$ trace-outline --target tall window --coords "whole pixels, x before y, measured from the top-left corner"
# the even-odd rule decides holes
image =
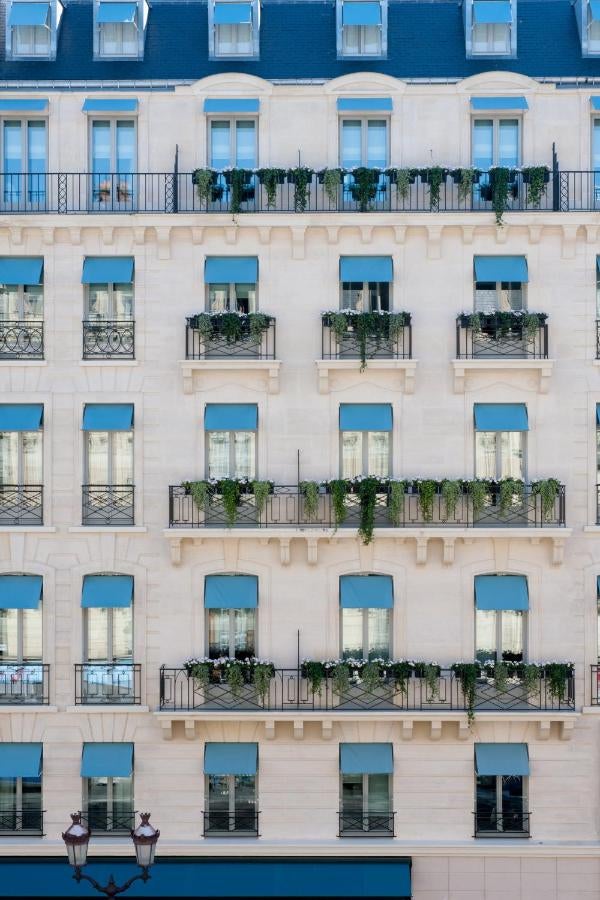
[[[474,256],[474,304],[476,312],[487,313],[498,311],[521,311],[525,308],[526,286],[528,279],[527,259],[523,256]]]
[[[257,768],[258,762],[257,743],[206,743],[205,748],[205,834],[214,833],[228,834],[234,832],[257,834]]]
[[[43,320],[43,284],[4,284],[0,284],[0,321],[27,321],[34,322]]]
[[[246,57],[253,56],[258,50],[258,35],[254,34],[254,29],[258,29],[258,19],[260,7],[251,2],[230,2],[230,0],[219,0],[211,6],[213,31],[212,40],[209,48],[211,55],[218,57]]]
[[[379,575],[348,575],[340,577],[341,637],[343,659],[388,659],[391,654],[391,617],[393,605],[393,587],[391,577]]]
[[[467,48],[472,56],[509,56],[513,50],[512,44],[513,14],[511,0],[496,0],[492,3],[487,0],[468,0],[470,6],[466,13],[470,13],[471,29],[470,42],[467,40]]]
[[[342,743],[340,749],[340,834],[358,834],[362,832],[370,832],[393,833],[392,808],[392,785],[393,763],[392,745],[387,743]]]
[[[127,431],[87,431],[86,460],[86,483],[90,485],[133,485],[133,430]]]
[[[3,200],[5,204],[43,204],[46,196],[47,150],[47,136],[46,121],[38,119],[25,120],[17,119],[5,119],[2,123],[2,146]]]
[[[210,136],[209,153],[211,167],[218,170],[234,167],[248,169],[256,168],[257,158],[256,120],[245,118],[232,118],[222,120],[214,119],[210,121],[209,132]]]
[[[341,5],[341,53],[340,49],[340,40],[338,35],[338,56],[357,57],[363,56],[380,57],[383,53],[384,24],[383,19],[387,14],[385,5],[377,0],[342,0]]]
[[[40,25],[21,25],[13,27],[12,32],[12,49],[13,55],[20,57],[49,57],[51,48],[51,30],[49,26],[49,14],[48,16],[48,24]]]
[[[353,478],[358,476],[389,477],[391,470],[391,432],[392,420],[391,407],[387,404],[342,404],[340,410],[341,478]]]
[[[525,459],[526,435],[528,429],[527,412],[525,404],[475,404],[475,477],[487,479],[502,479],[506,478],[525,479],[526,475]]]
[[[341,286],[341,310],[353,310],[361,312],[378,312],[390,310],[390,282],[356,282],[342,281]]]
[[[134,120],[118,119],[95,119],[91,121],[91,170],[93,174],[93,200],[100,203],[110,201],[124,202],[131,199],[133,188],[133,174],[136,168],[136,133]]]
[[[520,120],[513,118],[475,118],[472,124],[472,150],[473,166],[484,171],[493,166],[513,168],[520,166]]]
[[[0,431],[0,484],[4,486],[39,486],[43,483],[42,470],[42,433],[41,428],[39,430],[7,431]]]
[[[133,782],[133,743],[85,743],[83,749],[81,772],[83,783],[84,816],[90,829],[103,832],[128,831],[133,827],[133,799],[134,795]]]
[[[475,578],[476,623],[476,657],[481,663],[490,660],[497,662],[521,662],[525,659],[526,644],[527,618],[529,603],[527,579],[523,576],[513,575],[480,575]]]
[[[476,795],[475,824],[475,835],[481,837],[499,835],[527,835],[529,831],[529,816],[527,808],[527,792],[529,769],[527,744],[491,744],[475,743],[475,791]]]
[[[85,609],[86,629],[86,642],[85,649],[86,661],[92,663],[106,662],[108,663],[131,662],[133,658],[133,607],[129,606],[124,608],[111,608],[105,607]]]
[[[347,169],[363,166],[374,168],[386,168],[388,158],[388,124],[386,119],[356,118],[342,118],[341,123],[340,150],[340,165]]]
[[[212,660],[226,655],[238,659],[256,656],[256,619],[258,600],[258,581],[255,576],[241,575],[212,575],[206,577],[205,583],[204,602],[207,618],[208,655]]]
[[[205,413],[205,422],[207,457],[207,470],[208,478],[222,479],[227,478],[247,478],[252,479],[256,477],[257,407],[252,404],[208,404]]]
[[[110,282],[108,283],[91,283],[87,286],[86,297],[86,320],[130,320],[133,316],[133,284],[129,282],[117,283]]]
[[[25,832],[42,833],[42,743],[21,743],[3,742],[0,746],[0,833]]]
[[[473,54],[491,55],[506,55],[510,53],[510,25],[506,23],[498,23],[480,24],[476,23],[473,25],[472,38],[472,50]]]
[[[595,5],[596,16],[589,0],[586,0],[585,5],[588,8],[585,10],[584,27],[587,23],[587,47],[588,53],[593,54],[600,53],[600,19],[597,15],[598,11]]]
[[[208,312],[214,313],[225,312],[252,313],[257,311],[258,258],[254,257],[207,257],[205,264],[206,302]]]
[[[19,663],[42,662],[42,606],[39,602],[36,606],[13,606],[0,608],[0,661],[4,663]],[[0,576],[0,583],[6,578],[14,579],[23,576]],[[2,602],[10,602],[10,592],[6,592],[7,596]],[[2,590],[3,598],[6,593]]]

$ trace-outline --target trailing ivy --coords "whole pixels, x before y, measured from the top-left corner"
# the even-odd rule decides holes
[[[512,332],[521,332],[528,339],[533,338],[538,330],[544,326],[548,317],[546,313],[519,311],[497,310],[489,313],[477,312],[460,314],[459,320],[462,327],[471,328],[475,335],[485,331],[488,337],[497,338],[495,337],[505,338]]]
[[[232,214],[237,216],[241,211],[241,204],[252,197],[254,190],[251,185],[252,171],[240,168],[234,168],[224,173],[227,180],[231,187],[231,198],[230,209]]]
[[[287,175],[288,181],[294,185],[294,206],[295,212],[304,212],[308,204],[308,190],[311,183],[314,172],[312,169],[300,166],[295,168],[289,169]]]
[[[430,522],[433,518],[433,512],[434,500],[438,490],[438,482],[431,479],[424,479],[415,481],[417,487],[420,511],[425,522]]]
[[[389,486],[388,503],[388,512],[390,523],[397,528],[402,523],[407,485],[406,481],[391,481]]]
[[[532,495],[539,496],[541,504],[542,514],[543,519],[547,521],[551,516],[555,509],[556,502],[560,494],[561,485],[557,479],[551,478],[540,480],[532,483],[531,488]]]
[[[463,493],[462,482],[457,480],[444,479],[441,484],[440,492],[445,505],[446,515],[448,521],[454,517],[457,507],[459,499]]]
[[[223,506],[227,524],[230,528],[236,523],[238,508],[241,497],[241,489],[238,481],[231,479],[223,479],[220,483],[220,492],[222,496]]]
[[[341,171],[338,167],[331,169],[326,169],[322,174],[325,193],[329,201],[331,207],[337,208],[340,188],[342,179],[341,175]]]
[[[353,199],[359,203],[359,212],[365,212],[369,210],[373,201],[375,200],[379,183],[379,179],[381,174],[380,170],[360,166],[352,170],[353,183],[350,188]]]
[[[320,489],[318,483],[313,481],[302,481],[299,485],[299,490],[304,499],[304,513],[306,518],[310,521],[317,517],[319,504],[319,493]]]
[[[187,323],[190,328],[198,330],[206,341],[220,336],[225,338],[227,343],[233,344],[243,340],[249,338],[255,343],[260,343],[263,335],[275,321],[273,317],[263,313],[242,313],[225,311],[217,313],[199,313],[187,318]]]
[[[429,195],[430,209],[436,212],[439,208],[440,195],[441,187],[445,180],[447,175],[447,170],[438,166],[434,166],[421,171],[421,179],[429,185]]]
[[[508,208],[508,199],[511,182],[511,170],[505,167],[496,167],[490,170],[490,177],[492,193],[492,205],[495,215],[497,226],[503,226],[503,218],[504,214]]]
[[[474,711],[475,705],[475,694],[477,681],[481,674],[481,670],[478,663],[461,663],[452,664],[451,670],[459,680],[469,723],[473,722],[475,715]]]
[[[340,697],[344,697],[348,693],[350,686],[350,670],[348,664],[344,662],[339,662],[334,667],[332,671],[332,681],[334,692]]]
[[[410,191],[410,186],[414,183],[416,175],[416,170],[406,168],[389,170],[386,172],[395,183],[397,192],[400,198],[404,202],[408,198]]]
[[[501,517],[507,516],[510,510],[516,506],[522,506],[524,494],[524,484],[521,480],[512,478],[505,478],[498,482],[498,492],[500,512]]]
[[[229,687],[233,696],[239,697],[245,684],[254,686],[262,703],[269,691],[271,681],[275,674],[274,664],[267,660],[261,660],[254,657],[239,659],[228,657],[221,657],[214,659],[192,657],[184,662],[184,667],[189,677],[194,679],[200,689],[205,690],[213,683],[218,684],[226,683]]]
[[[394,680],[396,689],[403,694],[408,694],[408,682],[413,672],[413,665],[411,662],[404,660],[403,660],[392,663],[391,669],[391,674]]]
[[[382,681],[379,663],[373,661],[369,661],[364,664],[361,671],[360,676],[363,683],[364,687],[368,692],[373,693],[377,687],[381,684]]]
[[[465,203],[471,197],[473,185],[479,177],[479,171],[474,168],[462,168],[453,171],[452,174],[458,185],[458,196],[459,202]]]
[[[348,490],[348,482],[343,479],[334,479],[327,484],[331,495],[335,526],[336,527],[342,526],[347,517],[346,499]]]
[[[280,168],[263,168],[258,170],[257,174],[261,183],[265,190],[267,202],[267,208],[272,208],[276,206],[277,189],[278,185],[283,184],[285,179],[285,170]]]
[[[215,181],[215,174],[211,169],[203,168],[198,168],[192,174],[192,182],[195,186],[197,196],[201,203],[208,203],[213,197],[213,192]]]
[[[394,343],[399,339],[403,329],[411,323],[411,314],[407,312],[399,312],[391,313],[386,311],[362,312],[351,310],[338,311],[333,310],[322,313],[322,323],[332,329],[338,342],[342,341],[349,333],[353,332],[356,338],[362,371],[366,368],[368,358],[372,355],[368,351],[370,342],[374,345],[373,355],[385,340]],[[390,346],[390,353],[395,352]]]
[[[261,517],[266,505],[267,498],[272,491],[272,486],[270,481],[252,481],[252,490],[254,497],[259,518]]]
[[[363,540],[364,544],[368,544],[372,541],[373,535],[375,510],[376,506],[376,497],[380,484],[379,479],[368,477],[360,481],[358,488],[358,494],[360,505],[360,521],[358,531]]]
[[[204,511],[210,501],[211,493],[208,483],[205,481],[187,481],[182,483],[185,491],[190,493],[195,504],[200,511]]]
[[[467,492],[471,500],[473,516],[475,520],[484,510],[486,501],[489,495],[489,489],[488,485],[484,480],[478,479],[473,479],[466,482]]]
[[[532,167],[524,167],[522,171],[524,183],[528,183],[527,201],[529,205],[535,208],[539,208],[542,199],[546,192],[546,187],[549,180],[549,170],[547,166],[534,166]]]
[[[308,659],[302,662],[301,671],[301,676],[308,681],[310,692],[319,696],[321,695],[323,685],[326,675],[325,663]]]

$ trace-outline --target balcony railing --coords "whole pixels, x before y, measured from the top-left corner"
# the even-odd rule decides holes
[[[591,705],[600,705],[600,664],[595,664],[590,666],[591,678]]]
[[[375,496],[374,528],[453,527],[535,528],[564,526],[565,522],[565,488],[561,485],[551,509],[544,509],[540,494],[528,484],[524,486],[522,497],[503,508],[498,491],[494,487],[488,495],[483,507],[475,512],[472,499],[466,487],[459,496],[454,509],[449,514],[440,489],[436,492],[430,512],[424,513],[417,487],[406,487],[401,511],[391,505],[391,491],[387,487]],[[169,486],[169,528],[294,528],[334,528],[336,523],[331,495],[322,488],[318,498],[317,510],[309,514],[305,497],[296,486],[284,486],[276,485],[259,513],[254,496],[250,493],[241,495],[234,525],[230,525],[222,495],[213,494],[200,509],[188,488],[181,486]],[[359,496],[348,492],[345,501],[346,518],[338,527],[359,528],[361,511]]]
[[[133,320],[83,320],[83,359],[135,359],[135,324]]]
[[[339,837],[394,837],[394,812],[373,812],[363,813],[362,811],[340,810],[339,815]]]
[[[141,704],[141,665],[132,663],[85,663],[75,665],[75,704],[99,705],[128,704]]]
[[[0,485],[0,526],[41,526],[43,522],[43,485]]]
[[[82,524],[86,526],[130,526],[134,524],[134,486],[128,485],[82,485]]]
[[[28,809],[0,808],[0,834],[7,836],[11,834],[26,834],[38,836],[43,836],[43,821],[44,811],[36,809]]]
[[[165,213],[231,213],[234,202],[232,187],[224,182],[210,191],[208,199],[200,196],[193,181],[193,173],[83,173],[64,172],[31,174],[0,173],[0,214]],[[305,198],[299,203],[295,185],[287,178],[277,185],[275,196],[270,204],[265,187],[251,174],[239,197],[239,212],[301,213],[342,212],[493,212],[492,195],[484,177],[464,194],[450,173],[443,178],[437,199],[433,199],[425,177],[411,174],[411,183],[400,188],[391,177],[382,174],[368,202],[360,202],[352,176],[345,176],[338,191],[330,194],[316,173],[309,181]],[[509,212],[532,211],[600,211],[600,171],[553,170],[540,199],[536,198],[521,172],[514,172],[509,183],[507,207]]]
[[[521,837],[526,838],[530,837],[530,812],[518,811],[499,812],[495,810],[482,812],[474,812],[475,838],[495,838],[504,837],[508,838]]]
[[[351,681],[346,690],[340,694],[333,677],[326,677],[316,690],[300,668],[276,668],[265,694],[261,695],[254,683],[231,687],[226,681],[217,679],[206,685],[188,674],[186,668],[172,668],[163,666],[160,670],[160,710],[173,712],[197,710],[214,711],[293,711],[302,712],[376,710],[381,712],[416,711],[438,712],[467,711],[470,707],[460,679],[450,668],[442,668],[434,684],[424,677],[409,677],[403,687],[391,678],[382,678],[379,684],[371,688],[360,682]],[[519,683],[498,687],[490,679],[482,678],[476,682],[472,710],[520,713],[563,710],[570,711],[575,708],[574,677],[566,677],[562,693],[558,694],[548,678],[541,676],[532,684]]]
[[[128,836],[135,827],[135,821],[136,811],[128,808],[114,808],[120,804],[115,804],[111,810],[100,804],[97,806],[90,806],[82,812],[82,819],[87,825],[95,837],[102,834],[109,835],[120,833]]]
[[[408,324],[401,328],[397,334],[391,337],[366,336],[364,343],[354,327],[349,326],[347,331],[343,336],[337,335],[333,328],[322,322],[322,360],[362,359],[364,355],[365,360],[382,359],[412,359],[412,326]]]
[[[2,319],[0,323],[0,360],[44,359],[44,325],[42,320],[12,320]]]
[[[259,837],[258,827],[259,811],[244,808],[232,812],[215,810],[203,812],[204,829],[203,833],[205,837],[215,836],[220,837]]]
[[[504,328],[494,316],[482,316],[482,326],[476,329],[470,324],[471,316],[458,315],[456,333],[456,351],[458,359],[548,359],[548,326],[544,324],[537,327],[528,329],[522,325]]]
[[[0,663],[0,705],[47,705],[49,701],[49,665],[41,663]]]
[[[233,359],[238,360],[250,359],[265,360],[276,359],[276,326],[275,319],[271,319],[269,326],[259,335],[252,334],[249,326],[244,323],[241,327],[241,335],[235,340],[215,324],[210,335],[203,333],[197,326],[197,317],[189,317],[186,323],[186,359],[192,360],[207,359]]]

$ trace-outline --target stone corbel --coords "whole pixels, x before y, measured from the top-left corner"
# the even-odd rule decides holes
[[[313,566],[317,565],[318,561],[318,538],[306,538],[307,550],[307,561],[309,565]]]
[[[396,225],[393,227],[394,233],[394,239],[397,244],[404,244],[406,239],[407,225]]]
[[[575,726],[575,720],[563,720],[560,726],[560,739],[564,741],[568,741],[572,738]]]
[[[304,734],[303,730],[304,726],[303,720],[299,719],[293,721],[293,736],[295,740],[303,740]]]
[[[507,242],[508,234],[508,228],[505,223],[504,225],[497,225],[495,232],[496,244],[504,244]]]
[[[575,257],[578,226],[576,225],[562,225],[562,259],[571,259]]]
[[[114,233],[115,229],[110,226],[106,226],[101,229],[101,233],[102,241],[105,246],[111,246],[114,241]]]
[[[404,375],[404,394],[413,394],[415,387],[415,377],[416,369],[413,365],[413,367],[407,367],[403,369]]]
[[[475,227],[471,225],[462,225],[462,234],[463,244],[472,244],[474,237]]]
[[[169,538],[170,555],[171,563],[174,565],[178,565],[181,563],[182,551],[182,540],[179,538]]]
[[[292,257],[294,259],[305,259],[305,238],[306,228],[299,226],[290,226]]]
[[[190,367],[183,366],[182,369],[183,386],[183,390],[184,394],[193,394],[193,374],[194,370]]]
[[[416,561],[417,565],[425,565],[427,561],[428,538],[424,537],[418,537],[416,540]]]
[[[327,367],[318,365],[318,390],[320,394],[325,394],[329,393],[330,387],[329,370]]]
[[[369,244],[372,242],[373,232],[373,228],[369,225],[362,225],[359,230],[361,243],[364,244]]]
[[[279,538],[280,556],[280,561],[281,565],[286,566],[290,565],[290,538]]]
[[[195,740],[195,721],[187,719],[184,722],[184,732],[186,740]]]
[[[431,225],[427,227],[427,259],[440,259],[442,254],[442,240],[443,226],[437,225]]]
[[[70,244],[77,245],[81,244],[81,228],[75,227],[69,227],[68,229]]]
[[[443,722],[438,719],[432,719],[430,723],[430,740],[435,741],[440,740],[442,736],[442,732]]]
[[[265,733],[265,738],[268,740],[274,740],[276,735],[276,731],[275,720],[271,719],[266,719],[264,723]]]
[[[557,566],[562,565],[564,561],[564,551],[565,543],[564,539],[558,538],[554,538],[552,544],[552,565]]]
[[[269,245],[271,241],[271,226],[259,226],[257,229],[258,232],[259,242],[262,245]]]
[[[165,740],[172,740],[173,736],[172,721],[167,719],[162,719],[160,723],[161,727],[162,738]]]
[[[279,366],[278,365],[269,368],[267,373],[268,377],[268,394],[275,394],[279,393]]]
[[[20,226],[10,226],[10,239],[11,245],[18,246],[22,245],[23,241],[23,228]]]
[[[412,740],[413,736],[413,727],[414,723],[413,720],[404,720],[400,723],[401,733],[401,739],[404,741],[408,741]]]
[[[327,226],[326,228],[327,240],[328,244],[336,244],[339,242],[339,238],[340,228],[337,226]]]
[[[532,244],[538,244],[540,241],[543,229],[543,225],[529,225],[529,242]]]
[[[158,259],[163,260],[170,259],[171,254],[170,241],[170,236],[171,228],[168,226],[155,226],[155,231],[157,246],[157,253]]]
[[[146,228],[143,226],[138,226],[133,228],[133,241],[135,245],[144,245],[145,241],[146,232]]]
[[[224,227],[224,235],[225,243],[229,245],[234,245],[237,243],[238,235],[239,230],[237,225],[233,225]]]
[[[463,720],[458,723],[458,738],[461,742],[470,738],[471,732],[468,720]]]
[[[45,246],[52,246],[55,242],[54,228],[44,228],[42,231],[42,241]]]
[[[443,555],[442,559],[443,565],[453,565],[455,558],[455,538],[443,538]]]
[[[599,229],[597,225],[592,225],[588,224],[584,226],[586,231],[586,240],[588,244],[596,244],[598,241],[598,237]]]
[[[540,368],[539,372],[540,378],[539,387],[540,393],[544,393],[544,394],[548,392],[549,384],[552,373],[552,364]]]
[[[332,720],[323,720],[321,724],[322,724],[322,738],[326,740],[331,740],[333,735],[333,724]]]
[[[464,393],[465,391],[466,372],[464,367],[454,365],[454,393]]]
[[[551,725],[552,723],[548,720],[543,720],[538,723],[538,739],[541,741],[545,741],[549,739],[551,734]]]

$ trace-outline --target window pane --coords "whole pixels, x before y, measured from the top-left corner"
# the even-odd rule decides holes
[[[111,162],[111,136],[110,121],[97,121],[92,122],[92,171],[96,174],[103,174],[110,173],[112,169]]]
[[[519,124],[518,120],[499,120],[498,159],[498,166],[514,167],[519,165]]]
[[[0,659],[6,661],[12,660],[17,661],[19,657],[18,638],[18,610],[14,609],[0,609]]]
[[[252,775],[236,775],[234,778],[235,804],[236,810],[246,810],[250,811],[254,809],[256,794],[256,777]]]
[[[92,777],[87,779],[87,790],[88,808],[96,807],[100,810],[105,811],[107,805],[109,792],[108,791],[108,783],[109,779],[105,776]]]
[[[490,38],[492,50],[496,53],[506,53],[510,52],[510,26],[506,23],[496,23],[489,26],[490,32],[489,38]]]
[[[43,285],[24,285],[23,306],[23,319],[36,319],[41,320],[43,317]]]
[[[2,777],[0,780],[0,809],[10,811],[17,809],[17,778],[10,778]]]
[[[215,26],[215,51],[217,55],[250,55],[252,52],[252,27],[251,23],[238,23],[236,24],[223,24]]]
[[[361,27],[362,47],[362,52],[366,55],[378,55],[381,51],[381,27],[377,25],[370,25]]]
[[[107,23],[99,23],[101,52],[102,55],[118,55],[120,51],[120,36],[119,23]]]
[[[253,169],[256,165],[256,152],[255,121],[236,121],[236,165],[241,168]]]
[[[342,123],[342,140],[341,165],[346,168],[352,168],[362,165],[362,153],[361,144],[362,126],[360,120],[347,120]]]
[[[390,654],[390,609],[370,608],[367,610],[368,622],[368,659],[380,658],[388,659]]]
[[[230,441],[230,432],[207,432],[208,438],[208,478],[220,479],[229,477],[230,473],[229,453]]]
[[[115,485],[129,485],[133,484],[133,431],[125,432],[112,432],[113,468],[111,483]]]
[[[370,774],[367,776],[368,782],[368,813],[389,813],[390,809],[390,777],[386,774]]]
[[[114,661],[130,662],[133,658],[133,606],[121,608],[113,608],[112,612],[113,626],[113,630],[112,639],[113,643],[112,654]]]
[[[245,284],[241,283],[235,283],[235,290],[236,308],[237,312],[246,314],[256,312],[256,285],[249,283]]]
[[[0,483],[7,485],[17,485],[19,480],[18,468],[19,432],[0,432]]]
[[[364,304],[364,282],[342,282],[342,309],[361,311],[366,311]]]
[[[243,478],[255,478],[255,432],[233,432],[234,448],[235,470],[232,477]]]
[[[368,282],[369,298],[369,311],[390,311],[389,298],[389,282]]]
[[[523,291],[521,283],[513,282],[502,282],[500,286],[499,297],[499,309],[502,311],[519,311],[523,310]]]
[[[28,485],[38,485],[42,484],[42,434],[40,430],[33,432],[21,432],[23,461],[23,484]]]
[[[342,774],[342,803],[344,811],[349,812],[353,812],[362,814],[363,808],[363,776],[360,774]]]
[[[133,780],[132,776],[127,776],[123,777],[112,777],[112,788],[113,808],[116,815],[121,816],[132,809],[133,805]]]
[[[131,22],[121,24],[122,33],[121,36],[121,54],[126,55],[133,56],[137,55],[138,49],[138,33],[136,24]]]
[[[123,174],[129,174],[135,171],[135,127],[133,122],[129,121],[116,121],[116,134],[117,172]]]
[[[476,431],[476,445],[475,478],[493,479],[497,477],[496,452],[496,448],[497,432],[488,432]]]
[[[46,125],[44,121],[29,121],[28,126],[28,170],[29,174],[28,181],[28,198],[30,202],[41,202],[45,196],[45,174],[47,170],[46,155]]]
[[[234,612],[234,654],[236,658],[241,659],[255,655],[256,648],[255,635],[255,609],[236,609]]]
[[[342,31],[343,51],[344,55],[358,55],[360,51],[360,26],[356,25],[343,25]]]
[[[367,475],[386,478],[389,474],[390,459],[389,461],[390,432],[367,432],[368,448],[368,468]]]
[[[104,485],[108,484],[109,476],[109,434],[106,432],[88,432],[87,436],[88,454],[87,452],[88,472],[88,483],[92,485]]]
[[[497,798],[497,785],[495,776],[476,776],[476,801],[477,831],[496,831],[498,819]]]
[[[476,609],[476,657],[480,662],[497,659],[497,614],[495,610],[486,610]]]
[[[473,125],[473,165],[478,168],[486,170],[493,164],[493,120],[474,120]]]
[[[509,610],[502,610],[502,649],[503,657],[519,661],[523,660],[524,640],[524,622],[525,620],[523,611]]]
[[[483,313],[491,313],[498,310],[499,302],[497,287],[497,282],[476,282],[475,287],[475,311]]]
[[[213,121],[211,124],[211,138],[210,143],[211,167],[218,169],[222,169],[231,165],[230,146],[230,123],[227,121]]]
[[[132,318],[133,312],[133,287],[132,283],[115,283],[113,292],[114,302],[114,307],[112,314],[117,319],[123,319],[127,320]]]
[[[363,630],[364,614],[363,609],[357,608],[341,608],[342,622],[342,655],[344,659],[362,659],[364,654],[363,645]]]
[[[356,432],[344,431],[342,434],[342,478],[353,478],[359,475],[363,474],[362,453],[363,439],[363,432]]]
[[[22,173],[23,163],[22,132],[20,121],[4,121],[3,126],[3,161],[5,177],[4,182],[4,202],[15,202],[19,200],[22,186],[22,180],[18,173]]]
[[[524,810],[523,776],[502,776],[501,783],[501,787],[503,822],[503,831],[514,830],[518,831],[522,830],[522,818]]]
[[[226,656],[230,655],[230,609],[208,609],[208,654],[211,659],[216,659],[222,656]]]
[[[600,169],[600,118],[595,118],[593,124],[593,131],[592,140],[593,144],[592,148],[593,166],[594,169]]]
[[[23,626],[23,660],[42,660],[42,610],[41,606],[37,609],[25,609],[22,616]]]
[[[499,478],[509,478],[524,479],[523,440],[523,432],[500,432],[500,451],[501,453]]]
[[[229,309],[229,284],[223,284],[211,283],[209,286],[209,311],[214,313],[219,312],[223,312]]]
[[[41,776],[33,777],[22,777],[22,805],[23,811],[30,814],[29,816],[25,815],[23,823],[24,828],[39,828],[39,816],[37,815],[41,810],[41,801],[42,797],[41,790]]]
[[[111,317],[109,301],[109,295],[108,284],[93,283],[88,285],[87,295],[88,297],[88,316],[91,318],[109,319]]]
[[[16,287],[5,285],[0,285],[0,318],[4,320],[16,320],[21,318],[21,308],[19,291]]]
[[[91,662],[102,661],[100,662],[108,661],[108,634],[109,612],[108,608],[90,608],[86,610],[87,628],[87,660]]]
[[[370,167],[383,168],[387,165],[387,129],[385,120],[370,120],[367,126],[367,160],[366,165]]]
[[[230,784],[228,776],[208,775],[208,805],[210,811],[225,812],[229,812],[229,806]],[[223,819],[224,827],[227,825],[227,820]],[[218,819],[215,824],[219,823]]]

